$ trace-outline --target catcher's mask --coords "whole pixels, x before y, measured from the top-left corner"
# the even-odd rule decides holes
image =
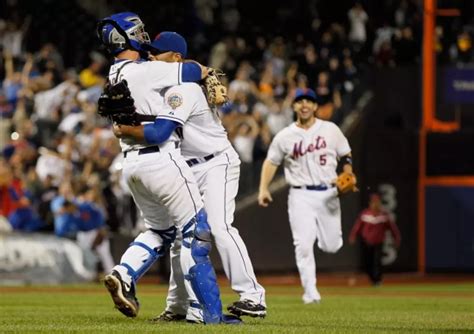
[[[120,13],[114,14],[99,21],[97,25],[97,36],[102,43],[111,53],[115,55],[127,49],[143,52],[146,51],[142,48],[142,44],[150,44],[150,39],[148,34],[144,29],[144,24],[138,16],[137,14],[129,12]]]

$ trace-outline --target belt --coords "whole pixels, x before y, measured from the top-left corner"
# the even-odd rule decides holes
[[[202,158],[193,158],[186,161],[189,167],[196,165],[200,163],[203,163],[208,161],[212,159],[216,156],[215,154],[211,154],[211,155],[206,156]]]
[[[149,146],[144,148],[138,149],[138,155],[140,155],[144,154],[160,152],[160,148],[157,146]],[[123,153],[125,158],[126,158],[128,153],[132,151],[126,151]]]
[[[330,185],[332,186],[326,186],[328,185],[320,184],[322,185],[317,185],[299,186],[292,186],[292,188],[297,189],[303,189],[317,191],[323,191],[328,189],[334,186]]]
[[[135,151],[138,151],[138,155],[148,154],[151,153],[155,153],[160,152],[160,150],[159,146],[150,146],[136,150],[132,150],[123,152],[125,158],[127,157],[127,153]],[[174,142],[174,143],[176,150],[179,146],[179,142]]]

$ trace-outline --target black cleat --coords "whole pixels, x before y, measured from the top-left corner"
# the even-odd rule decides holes
[[[266,315],[266,307],[261,304],[257,304],[252,301],[248,300],[244,300],[235,302],[226,308],[231,313],[237,316],[242,316],[259,317],[264,318]]]
[[[165,310],[158,316],[152,319],[151,318],[151,322],[172,322],[181,321],[186,319],[186,315],[178,314],[168,310]]]
[[[116,308],[127,317],[136,317],[138,313],[139,309],[139,303],[135,295],[135,289],[134,285],[130,286],[121,280],[120,274],[117,271],[113,270],[111,274],[106,275],[104,279],[104,284],[110,294],[112,298]]]

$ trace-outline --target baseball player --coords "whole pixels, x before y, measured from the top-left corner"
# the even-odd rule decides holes
[[[211,109],[201,87],[193,82],[162,89],[164,112],[160,113],[157,119],[173,121],[178,127],[182,127],[183,139],[181,147],[181,153],[193,172],[204,200],[204,206],[208,215],[208,220],[227,276],[230,280],[232,288],[240,295],[240,300],[229,306],[227,310],[236,315],[248,315],[254,317],[262,317],[266,316],[265,290],[257,281],[246,247],[236,228],[232,225],[240,171],[240,160],[227,137],[227,134],[216,112]],[[186,302],[187,295],[184,285],[184,277],[179,265],[181,237],[176,239],[171,250],[171,267],[172,271],[166,310],[156,320],[172,321],[184,319],[189,306]],[[182,36],[174,32],[163,32],[148,46],[155,61],[181,62],[187,53],[187,44]],[[119,130],[121,136],[132,136],[139,139],[147,136],[147,125],[143,127],[121,126]]]
[[[186,277],[185,285],[188,296],[188,304],[195,306],[188,309],[188,316],[202,319],[204,323],[240,323],[240,319],[223,315],[219,291],[214,270],[208,256],[211,247],[210,229],[199,191],[191,171],[179,151],[180,140],[174,129],[174,123],[168,120],[159,119],[144,126],[145,135],[141,140],[131,137],[120,137],[120,142],[124,156],[123,173],[137,206],[140,210],[148,230],[137,236],[123,255],[120,262],[103,281],[110,294],[117,309],[128,317],[136,317],[140,306],[135,296],[136,282],[160,256],[164,254],[179,230],[183,237],[183,248],[181,252],[181,268]],[[98,27],[98,34],[100,39],[115,57],[115,64],[110,67],[109,82],[114,83],[127,81],[138,114],[155,116],[159,113],[156,107],[160,105],[160,92],[162,88],[201,78],[201,72],[199,66],[193,63],[181,64],[170,64],[162,62],[145,62],[140,60],[140,55],[143,51],[142,44],[150,42],[139,17],[133,13],[126,12],[112,15],[100,21]]]
[[[316,286],[316,267],[313,249],[316,239],[319,248],[325,252],[334,253],[340,249],[343,243],[341,227],[341,213],[338,195],[338,189],[335,185],[337,163],[342,164],[345,173],[352,175],[351,150],[347,140],[338,127],[333,123],[318,119],[314,116],[318,106],[315,92],[310,89],[297,89],[294,97],[293,108],[297,117],[296,121],[279,132],[274,138],[271,144],[262,168],[258,200],[260,206],[267,207],[272,198],[268,188],[279,166],[283,160],[286,181],[290,186],[288,205],[289,218],[295,249],[296,261],[304,291],[302,298],[305,304],[320,302],[321,298]]]

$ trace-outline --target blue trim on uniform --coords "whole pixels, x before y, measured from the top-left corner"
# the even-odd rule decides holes
[[[189,231],[189,232],[184,233],[182,237],[184,238],[182,239],[187,238],[192,238],[194,235],[193,231]]]
[[[193,62],[182,63],[182,72],[181,79],[182,77],[182,82],[197,82],[201,80],[202,73],[199,65]]]
[[[195,218],[193,217],[182,229],[182,233],[184,234],[188,232],[189,229],[193,226],[195,222]]]
[[[182,72],[182,63],[178,63],[178,84],[181,85],[182,83],[182,76],[181,78]]]
[[[133,268],[129,265],[125,263],[120,263],[120,265],[126,268],[129,276],[131,277],[133,285],[134,283],[135,285],[137,278],[136,280],[137,274]]]
[[[134,246],[138,246],[145,249],[146,250],[153,256],[153,255],[157,255],[159,253],[156,250],[151,248],[147,245],[141,242],[137,242],[133,241],[129,246],[129,247]]]
[[[165,248],[171,244],[175,240],[176,236],[176,232],[177,230],[175,226],[173,226],[169,228],[164,230],[158,230],[150,228],[148,229],[157,234],[162,238],[164,243],[163,248]],[[162,251],[161,249],[160,252]]]
[[[190,249],[191,248],[191,244],[188,242],[184,240],[182,241],[182,245],[186,248]]]
[[[167,140],[180,124],[174,121],[169,120],[161,118],[160,119],[156,119],[154,123],[145,124],[144,129],[144,135],[145,139],[148,144],[161,144]]]
[[[173,121],[179,124],[179,126],[183,126],[184,124],[183,120],[182,120],[179,118],[173,116],[167,115],[160,115],[155,119],[160,119]]]
[[[193,302],[191,302],[190,304],[190,308],[191,307],[199,309],[202,309],[202,307],[199,303]]]
[[[132,242],[129,246],[129,247],[136,246],[140,247],[146,250],[150,255],[147,260],[143,263],[137,271],[133,270],[129,265],[124,263],[123,265],[127,267],[127,270],[129,266],[129,271],[131,270],[132,274],[131,275],[134,281],[137,281],[151,266],[164,252],[162,251],[163,249],[158,250],[158,251],[141,242]]]

